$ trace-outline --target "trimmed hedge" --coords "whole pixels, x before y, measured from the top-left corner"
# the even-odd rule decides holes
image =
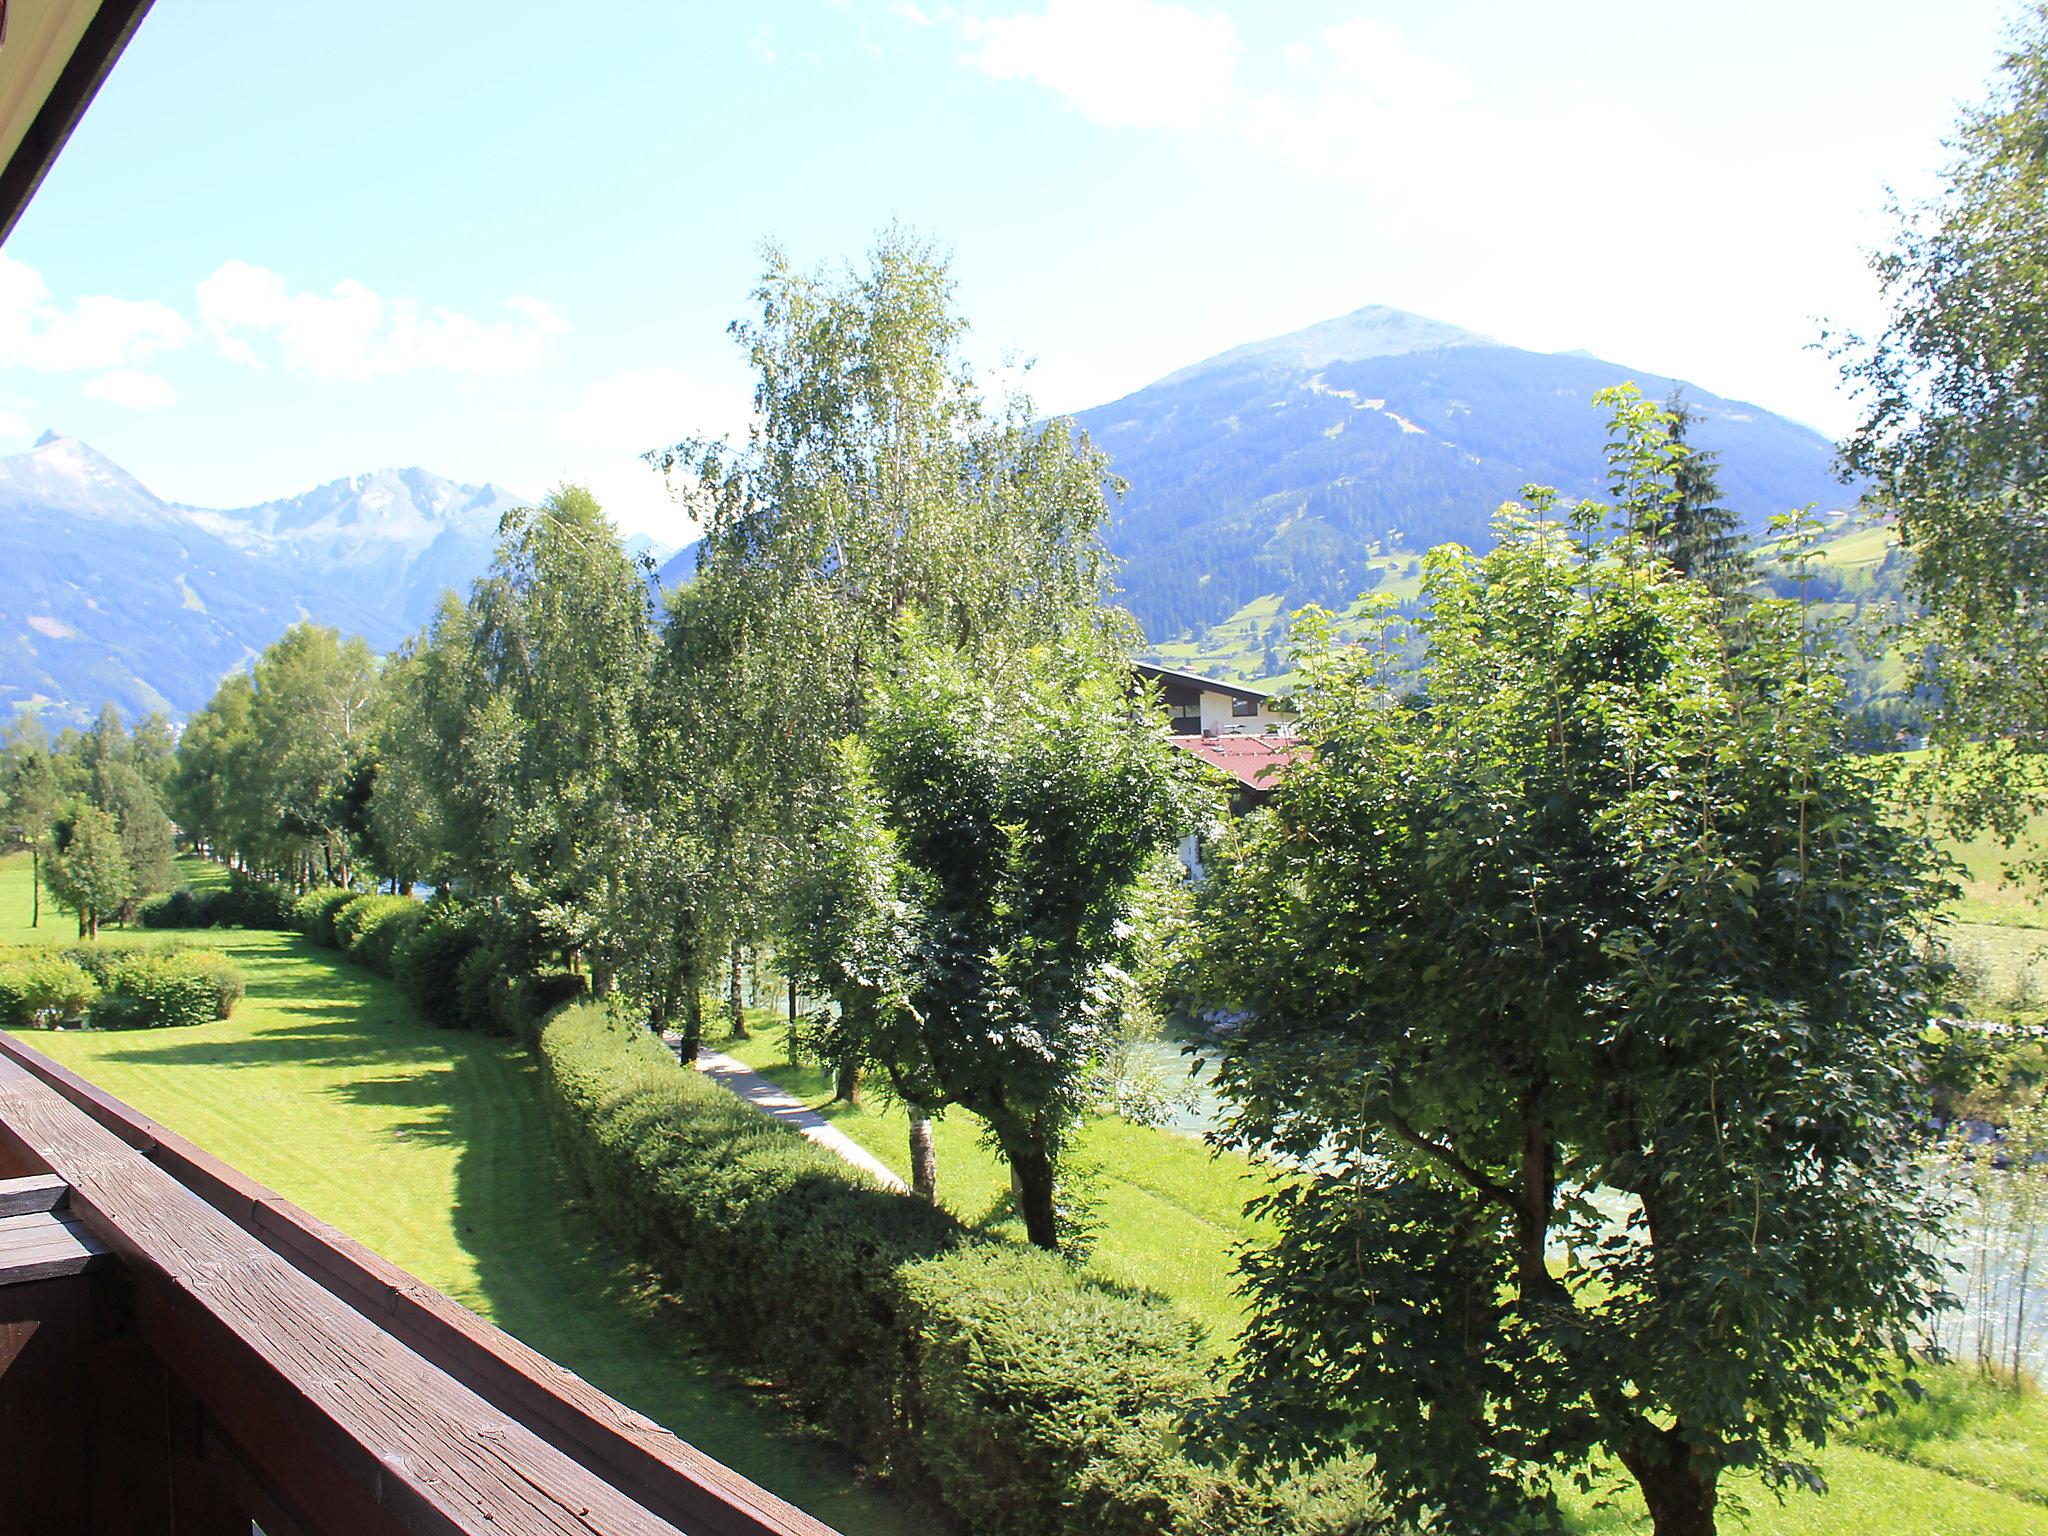
[[[338,912],[362,894],[345,887],[324,887],[306,893],[294,902],[292,910],[293,926],[314,942],[329,947],[339,947],[334,923]]]
[[[12,1028],[47,1028],[74,1025],[80,1022],[101,998],[102,988],[98,980],[73,961],[61,954],[47,953],[12,953],[0,959],[0,1025]]]
[[[1179,1445],[1179,1425],[1215,1395],[1194,1325],[1163,1303],[1097,1282],[1053,1254],[978,1238],[941,1210],[879,1189],[862,1174],[676,1061],[654,1037],[588,1003],[560,1008],[543,1024],[538,1045],[552,1121],[568,1159],[624,1240],[666,1273],[690,1308],[748,1364],[769,1374],[843,1445],[935,1499],[976,1531],[1006,1536],[1163,1536],[1167,1533],[1302,1529],[1288,1500],[1225,1471],[1195,1464]]]
[[[228,927],[290,930],[296,926],[293,919],[294,899],[288,890],[274,882],[256,881],[238,872],[231,875],[227,887],[201,891],[184,888],[149,899],[137,909],[141,926],[154,929],[186,929]]]
[[[451,907],[428,907],[425,922],[395,947],[392,972],[428,1020],[443,1028],[463,1028],[468,1022],[464,1011],[461,977],[464,964],[485,945],[480,921],[471,914]]]
[[[406,896],[367,894],[343,905],[333,914],[333,928],[340,948],[351,960],[387,977],[394,977],[393,954],[399,944],[413,935],[426,921],[425,907],[418,901]]]
[[[31,1029],[85,1024],[97,1030],[151,1030],[227,1018],[242,1000],[242,975],[223,953],[182,948],[127,948],[82,945],[64,950],[0,949],[0,1022]]]

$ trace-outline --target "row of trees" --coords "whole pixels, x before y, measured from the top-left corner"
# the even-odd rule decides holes
[[[102,921],[127,921],[140,901],[169,888],[173,878],[174,827],[164,805],[174,762],[171,727],[163,715],[149,715],[129,731],[111,704],[88,730],[67,729],[53,741],[34,714],[22,712],[0,737],[0,842],[30,852],[32,926],[40,926],[43,890],[76,917],[81,937],[96,937]]]
[[[1057,1162],[1103,1048],[1132,1005],[1131,962],[1144,934],[1133,915],[1172,867],[1168,852],[1193,816],[1194,794],[1130,685],[1128,624],[1103,606],[1106,466],[1066,422],[1040,423],[1022,397],[988,398],[965,363],[946,264],[917,236],[889,231],[862,272],[805,273],[771,250],[754,320],[735,328],[760,378],[748,442],[683,442],[656,457],[704,526],[695,580],[659,601],[589,493],[569,487],[505,518],[495,564],[464,601],[449,595],[426,634],[383,665],[330,631],[301,625],[224,686],[188,728],[172,790],[183,826],[239,866],[304,885],[365,877],[422,882],[489,912],[512,964],[566,963],[699,1046],[706,992],[725,981],[737,1032],[744,953],[766,946],[831,1009],[813,1033],[850,1094],[873,1071],[918,1112],[919,1187],[933,1191],[928,1118],[957,1106],[978,1115],[1016,1173],[1019,1206],[1033,1242],[1055,1246]]]

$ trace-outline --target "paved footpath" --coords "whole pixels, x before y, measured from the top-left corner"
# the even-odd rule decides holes
[[[730,1056],[700,1048],[696,1068],[760,1110],[792,1126],[811,1141],[873,1176],[884,1188],[904,1193],[908,1186],[882,1162],[783,1087]],[[680,1053],[681,1036],[669,1031],[662,1038]]]

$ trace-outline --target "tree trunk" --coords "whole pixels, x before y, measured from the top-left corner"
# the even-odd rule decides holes
[[[1702,1461],[1673,1429],[1661,1432],[1649,1445],[1639,1441],[1623,1449],[1620,1458],[1639,1484],[1652,1521],[1653,1536],[1716,1536],[1717,1469]]]
[[[864,1073],[863,1065],[857,1059],[840,1062],[837,1072],[834,1100],[858,1107],[862,1104],[862,1081]]]
[[[794,1068],[802,1065],[797,1032],[797,985],[794,978],[787,978],[787,998],[788,1006],[786,1042],[789,1065]]]
[[[735,939],[731,946],[729,960],[729,988],[728,1001],[731,1039],[744,1040],[750,1038],[745,1020],[742,948]]]
[[[1010,1164],[1013,1195],[1030,1243],[1056,1253],[1059,1249],[1054,1191],[1054,1166],[1043,1149],[1034,1142],[1019,1146],[1005,1146],[1004,1150]]]
[[[685,984],[684,995],[685,1024],[681,1060],[686,1065],[694,1064],[701,1050],[703,1031],[703,1012],[701,992],[694,977]]]
[[[40,844],[39,840],[32,845],[32,928],[39,927],[40,915]]]
[[[930,1203],[936,1204],[937,1167],[932,1119],[920,1113],[914,1113],[909,1123],[909,1150],[913,1193]]]

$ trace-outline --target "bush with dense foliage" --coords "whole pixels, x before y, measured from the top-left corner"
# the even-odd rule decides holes
[[[393,956],[398,945],[418,931],[427,919],[424,906],[418,901],[406,896],[372,894],[356,897],[333,914],[333,927],[339,946],[350,959],[382,975],[395,976]]]
[[[225,927],[290,930],[296,926],[294,919],[295,901],[288,889],[274,882],[254,880],[236,873],[226,887],[206,890],[183,888],[157,896],[139,905],[137,916],[142,926],[154,929],[189,929]]]
[[[1108,1535],[1302,1528],[1280,1496],[1190,1460],[1180,1445],[1182,1422],[1212,1395],[1196,1328],[1164,1303],[1094,1281],[1056,1255],[980,1239],[933,1206],[878,1189],[865,1176],[676,1062],[659,1040],[591,1003],[556,1010],[541,1029],[539,1047],[551,1115],[565,1153],[623,1238],[680,1286],[682,1300],[750,1365],[771,1375],[840,1442],[934,1498],[976,1530],[1013,1536]],[[745,1275],[744,1286],[711,1278]]]
[[[209,898],[213,893],[200,893],[187,888],[180,888],[143,901],[137,908],[137,919],[142,927],[153,929],[191,929],[218,926]]]
[[[293,925],[313,942],[329,947],[339,947],[334,922],[340,910],[355,900],[360,893],[345,887],[324,887],[308,892],[295,901],[292,911]]]
[[[0,957],[0,1024],[12,1028],[44,1028],[78,1024],[101,998],[101,983],[69,958],[52,952],[15,951]]]
[[[17,950],[0,953],[0,1013],[17,1023],[45,1026],[84,1023],[94,1028],[148,1028],[198,1024],[229,1017],[244,995],[246,985],[238,969],[219,952],[166,948],[132,948],[80,946],[59,951]],[[27,1018],[8,1011],[13,994],[7,978],[17,975],[41,988],[23,995],[48,999],[37,1006],[38,1018]]]
[[[422,1013],[433,1023],[444,1028],[459,1028],[468,1023],[463,1007],[461,976],[463,966],[486,942],[482,922],[475,914],[451,907],[428,907],[425,920],[393,949],[392,972]]]

